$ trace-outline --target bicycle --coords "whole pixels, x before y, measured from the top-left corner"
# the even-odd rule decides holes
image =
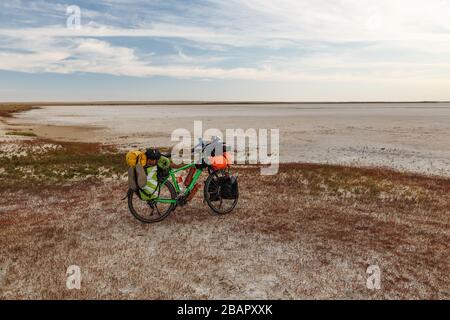
[[[208,170],[209,175],[205,182],[203,194],[204,200],[215,214],[221,215],[231,213],[238,203],[239,193],[237,192],[232,199],[222,196],[222,181],[231,177],[230,167],[228,165],[226,169],[215,170],[212,165],[203,161],[200,165],[194,162],[176,169],[170,168],[167,174],[157,186],[157,197],[150,201],[142,201],[138,192],[129,189],[127,194],[129,210],[135,218],[144,223],[154,223],[159,222],[165,219],[179,206],[183,206],[187,204],[189,196],[199,182],[200,177],[204,170]],[[176,175],[178,172],[190,170],[195,167],[196,170],[190,183],[182,193]],[[202,150],[206,147],[201,140]],[[146,217],[146,212],[151,214]],[[169,158],[171,155],[163,155]],[[206,145],[211,147],[211,144]]]

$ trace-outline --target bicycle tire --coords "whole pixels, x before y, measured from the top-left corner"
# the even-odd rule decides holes
[[[135,218],[141,222],[149,224],[154,223],[160,222],[168,217],[176,208],[176,204],[170,204],[167,210],[163,213],[158,215],[156,218],[152,219],[146,218],[137,212],[136,208],[133,204],[134,201],[138,201],[143,202],[134,191],[130,189],[128,192],[128,206],[130,211]],[[170,181],[166,181],[166,182],[163,186],[167,187],[170,193],[171,199],[176,200],[176,191],[174,187]],[[156,202],[156,210],[159,210],[158,205]],[[151,208],[149,204],[150,210]]]

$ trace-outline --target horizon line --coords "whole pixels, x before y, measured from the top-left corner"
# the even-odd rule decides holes
[[[212,105],[229,105],[236,104],[241,105],[248,104],[252,105],[261,104],[267,104],[265,105],[275,104],[352,104],[425,104],[450,103],[450,100],[434,100],[412,101],[268,101],[224,100],[148,100],[150,101],[142,100],[116,100],[112,101],[104,100],[95,100],[91,101],[39,101],[13,102],[15,101],[0,102],[0,106],[7,105],[47,106],[62,106],[105,105]]]

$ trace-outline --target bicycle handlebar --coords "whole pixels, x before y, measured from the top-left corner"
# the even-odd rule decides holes
[[[211,138],[211,142],[204,143],[206,142],[202,139],[204,138],[199,138],[198,141],[199,141],[198,144],[191,149],[191,152],[194,153],[197,148],[200,147],[202,148],[202,151],[206,145],[209,145],[217,143],[221,141],[220,137],[214,136]]]

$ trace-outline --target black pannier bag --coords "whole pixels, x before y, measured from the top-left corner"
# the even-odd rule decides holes
[[[231,200],[237,199],[239,194],[238,185],[238,181],[236,177],[232,176],[233,177],[221,177],[217,180],[217,184],[211,183],[208,190],[209,196],[210,201],[214,202],[219,201],[222,199]]]
[[[232,200],[237,199],[239,191],[238,190],[238,182],[236,177],[232,176],[233,177],[224,177],[221,182],[220,185],[220,195],[222,199]]]

